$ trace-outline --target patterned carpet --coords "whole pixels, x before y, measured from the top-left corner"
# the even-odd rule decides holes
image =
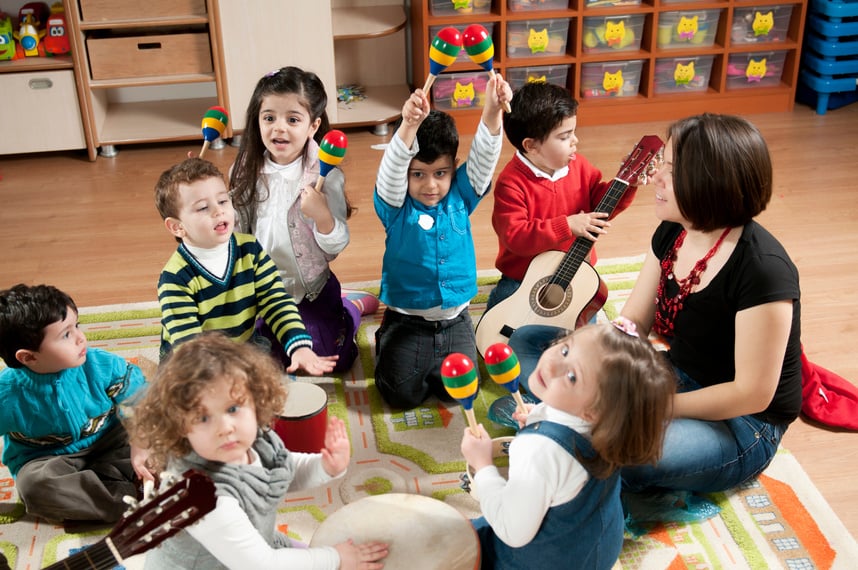
[[[461,487],[460,477],[465,467],[458,448],[466,420],[459,405],[429,400],[424,406],[407,412],[393,412],[385,406],[373,384],[374,355],[373,340],[384,308],[365,318],[359,333],[362,360],[340,378],[292,378],[288,381],[311,382],[323,387],[328,397],[328,412],[347,421],[353,448],[352,464],[344,478],[322,488],[289,495],[278,513],[279,527],[299,542],[308,543],[321,522],[338,509],[363,497],[387,493],[421,494],[445,502],[467,517],[477,516],[479,506]],[[732,568],[773,568],[802,569],[853,568],[858,556],[858,545],[834,514],[789,451],[782,449],[766,473],[747,487],[707,497],[721,509],[718,515],[702,522],[657,524],[637,538],[628,536],[616,569]],[[61,527],[25,516],[5,467],[0,467],[0,549],[17,570],[42,568],[102,538],[106,530],[69,534]],[[153,366],[157,357],[158,311],[154,302],[130,306],[81,309],[81,323],[92,344],[136,360],[144,368]],[[640,267],[640,258],[605,260],[596,266],[611,291],[600,320],[614,316],[621,307]],[[476,416],[495,438],[512,433],[486,419],[487,406],[506,392],[492,382],[484,381],[474,405]],[[435,555],[412,557],[409,570],[451,567]],[[471,308],[475,323],[483,310],[486,296],[494,277],[482,276],[480,292]],[[393,544],[392,548],[438,552],[438,544]],[[142,568],[142,555],[126,560],[126,568]],[[370,290],[377,284],[364,283],[348,286]],[[417,533],[414,541],[424,542]]]

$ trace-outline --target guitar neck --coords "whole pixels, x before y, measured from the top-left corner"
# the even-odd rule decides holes
[[[67,558],[57,562],[45,568],[44,570],[110,570],[120,563],[116,558],[105,539],[93,544]]]
[[[572,245],[562,259],[554,276],[551,281],[560,285],[565,289],[569,284],[583,262],[588,258],[594,242],[584,237],[576,237]],[[598,213],[606,213],[611,215],[630,184],[618,178],[613,178],[608,190],[599,203],[594,211]]]

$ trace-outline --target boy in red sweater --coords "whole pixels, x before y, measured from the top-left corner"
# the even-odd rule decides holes
[[[518,289],[532,260],[538,255],[549,250],[567,251],[578,236],[594,241],[610,227],[610,220],[630,205],[637,190],[636,186],[629,186],[611,215],[594,211],[609,188],[610,182],[602,180],[602,173],[581,155],[576,154],[578,139],[575,134],[578,102],[562,87],[546,83],[528,83],[516,91],[511,103],[512,113],[505,116],[504,127],[507,138],[517,151],[499,175],[496,183],[492,223],[500,243],[495,265],[502,275],[498,284],[490,293],[487,309],[510,296]],[[591,249],[589,262],[594,265],[596,259],[595,250]],[[568,324],[570,329],[574,327],[574,321]]]

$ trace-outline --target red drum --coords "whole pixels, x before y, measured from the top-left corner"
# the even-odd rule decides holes
[[[441,501],[421,495],[411,494],[392,493],[365,497],[346,505],[331,515],[320,525],[311,539],[310,546],[333,546],[351,538],[356,543],[379,541],[388,543],[389,553],[383,561],[385,568],[416,570],[476,570],[480,568],[480,551],[479,540],[469,520],[455,508]]]
[[[327,423],[327,394],[324,389],[315,384],[294,381],[287,383],[287,398],[283,409],[275,423],[274,428],[289,451],[314,453],[319,452],[323,449]]]

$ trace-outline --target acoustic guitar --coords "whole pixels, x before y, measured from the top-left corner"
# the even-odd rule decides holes
[[[213,510],[216,504],[215,486],[207,474],[194,470],[187,470],[181,480],[151,499],[143,502],[137,509],[123,517],[105,538],[65,559],[48,566],[45,570],[67,569],[72,570],[109,570],[123,563],[123,559],[149,550]]]
[[[587,261],[594,242],[582,237],[576,237],[568,251],[547,251],[536,256],[531,262],[520,286],[514,294],[495,305],[483,314],[476,328],[477,348],[481,355],[494,343],[506,343],[517,328],[529,324],[539,324],[571,329],[587,323],[604,304],[607,298],[607,288],[594,268]],[[661,157],[664,142],[657,136],[648,134],[639,141],[623,164],[594,211],[611,214],[631,183],[653,173]]]

